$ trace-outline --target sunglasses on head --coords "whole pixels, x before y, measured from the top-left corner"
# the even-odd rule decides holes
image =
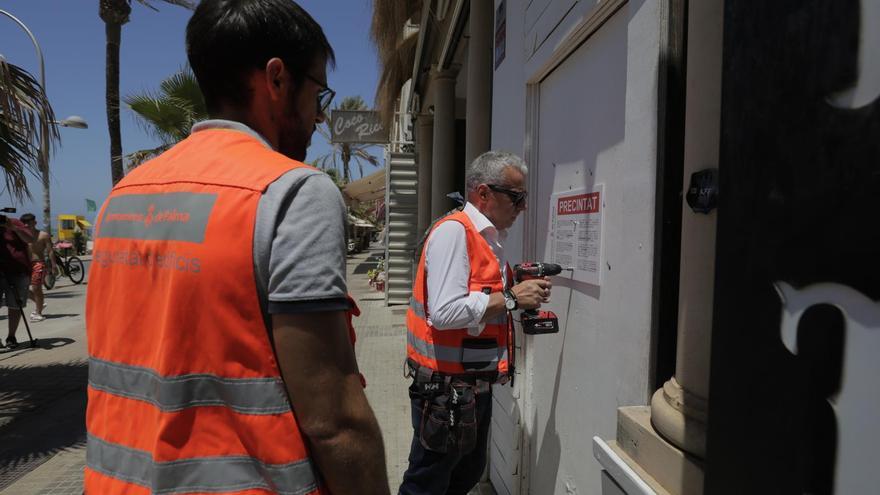
[[[527,199],[528,193],[527,191],[517,191],[513,190],[500,186],[492,184],[487,184],[487,186],[490,190],[504,194],[508,196],[511,200],[514,206],[519,207]]]
[[[317,106],[320,112],[326,114],[327,111],[336,93],[322,82],[315,78],[307,74],[304,76],[323,88],[317,93]]]

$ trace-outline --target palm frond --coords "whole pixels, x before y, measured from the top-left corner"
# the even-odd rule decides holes
[[[343,98],[339,104],[337,104],[336,109],[339,110],[366,110],[368,109],[367,105],[361,96],[350,96]]]
[[[195,114],[202,116],[207,116],[207,110],[204,99],[196,78],[194,74],[189,66],[183,66],[178,72],[167,78],[160,83],[160,89],[161,93],[172,99],[177,99],[181,102],[185,102],[190,106],[190,110]]]
[[[136,117],[138,123],[143,130],[164,143],[178,141],[183,138],[178,134],[180,129],[188,119],[189,113],[186,109],[175,105],[160,96],[153,96],[148,94],[126,96],[123,100]]]
[[[362,159],[374,166],[379,166],[379,159],[367,151],[367,146],[353,148],[352,153],[356,158]]]
[[[402,87],[407,80],[411,78],[418,38],[417,34],[412,34],[400,41],[392,53],[382,61],[382,68],[375,98],[381,121],[386,128],[390,127],[391,121],[393,117],[397,100]]]
[[[196,7],[196,1],[184,0],[162,0],[162,2],[169,4],[183,7],[192,10]],[[159,11],[149,0],[137,0],[139,4],[140,4],[154,11]]]
[[[164,144],[173,144],[187,138],[194,123],[207,118],[207,111],[203,96],[191,71],[187,66],[160,82],[159,92],[146,91],[142,93],[127,95],[123,100],[132,112],[139,126]]]
[[[42,166],[39,143],[45,138],[50,148],[59,138],[57,127],[52,123],[55,119],[54,113],[46,97],[42,87],[31,74],[17,66],[7,63],[4,57],[0,57],[0,168],[4,173],[5,186],[10,195],[19,200],[30,197],[27,181],[27,175],[39,176],[42,171]],[[44,118],[47,123],[48,135],[41,135],[41,125]]]
[[[331,141],[330,122],[330,118],[323,123],[323,124],[316,126],[317,131],[329,144]]]
[[[371,21],[370,35],[377,47],[380,59],[384,60],[393,52],[403,36],[405,26],[407,21],[418,14],[423,2],[419,0],[373,0],[373,15]]]
[[[164,144],[155,148],[136,151],[125,156],[125,158],[127,171],[129,172],[151,159],[157,156],[171,148],[172,144]]]

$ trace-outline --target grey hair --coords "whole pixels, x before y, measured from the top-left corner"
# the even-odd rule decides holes
[[[523,159],[512,153],[494,150],[486,152],[479,156],[467,167],[466,174],[466,180],[467,192],[471,193],[481,184],[503,184],[504,178],[504,170],[509,167],[513,167],[521,171],[524,175],[528,175],[528,168]]]

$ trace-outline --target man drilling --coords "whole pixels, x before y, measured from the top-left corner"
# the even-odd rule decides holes
[[[408,467],[399,491],[400,495],[466,495],[478,482],[486,464],[488,432],[491,419],[491,384],[507,382],[511,377],[509,342],[512,329],[509,312],[518,309],[534,309],[549,300],[551,284],[545,277],[532,279],[513,285],[513,275],[505,259],[503,245],[507,230],[526,207],[526,166],[521,158],[509,153],[490,151],[476,158],[466,171],[467,203],[463,210],[448,215],[433,225],[419,261],[408,317],[407,367],[414,380],[409,390],[412,403],[413,438]]]

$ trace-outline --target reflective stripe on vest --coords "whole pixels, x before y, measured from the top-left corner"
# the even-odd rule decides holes
[[[90,357],[89,364],[89,384],[92,388],[120,396],[144,401],[152,404],[164,412],[178,411],[189,407],[204,406],[225,406],[239,413],[246,414],[278,414],[290,411],[290,406],[286,396],[283,381],[277,378],[235,379],[206,374],[192,374],[166,377],[146,368],[119,364]]]
[[[411,297],[410,300],[409,306],[418,317],[423,320],[427,320],[427,316],[425,310],[424,305],[420,302]],[[484,322],[486,325],[506,325],[508,316],[507,312],[504,312]],[[443,331],[442,329],[437,331]]]
[[[483,349],[473,349],[440,345],[428,342],[415,336],[412,332],[407,332],[407,343],[412,347],[420,354],[433,360],[457,363],[470,362],[486,362],[491,363],[483,369],[478,371],[490,371],[496,369],[499,361],[506,361],[508,358],[508,352],[506,347],[494,347]]]
[[[305,460],[286,464],[274,465],[264,463],[255,458],[244,456],[223,456],[156,463],[150,453],[107,442],[92,435],[87,436],[87,466],[97,472],[148,488],[154,494],[172,494],[198,492],[232,492],[250,489],[262,489],[285,495],[302,495],[317,489],[317,482],[309,461]]]

